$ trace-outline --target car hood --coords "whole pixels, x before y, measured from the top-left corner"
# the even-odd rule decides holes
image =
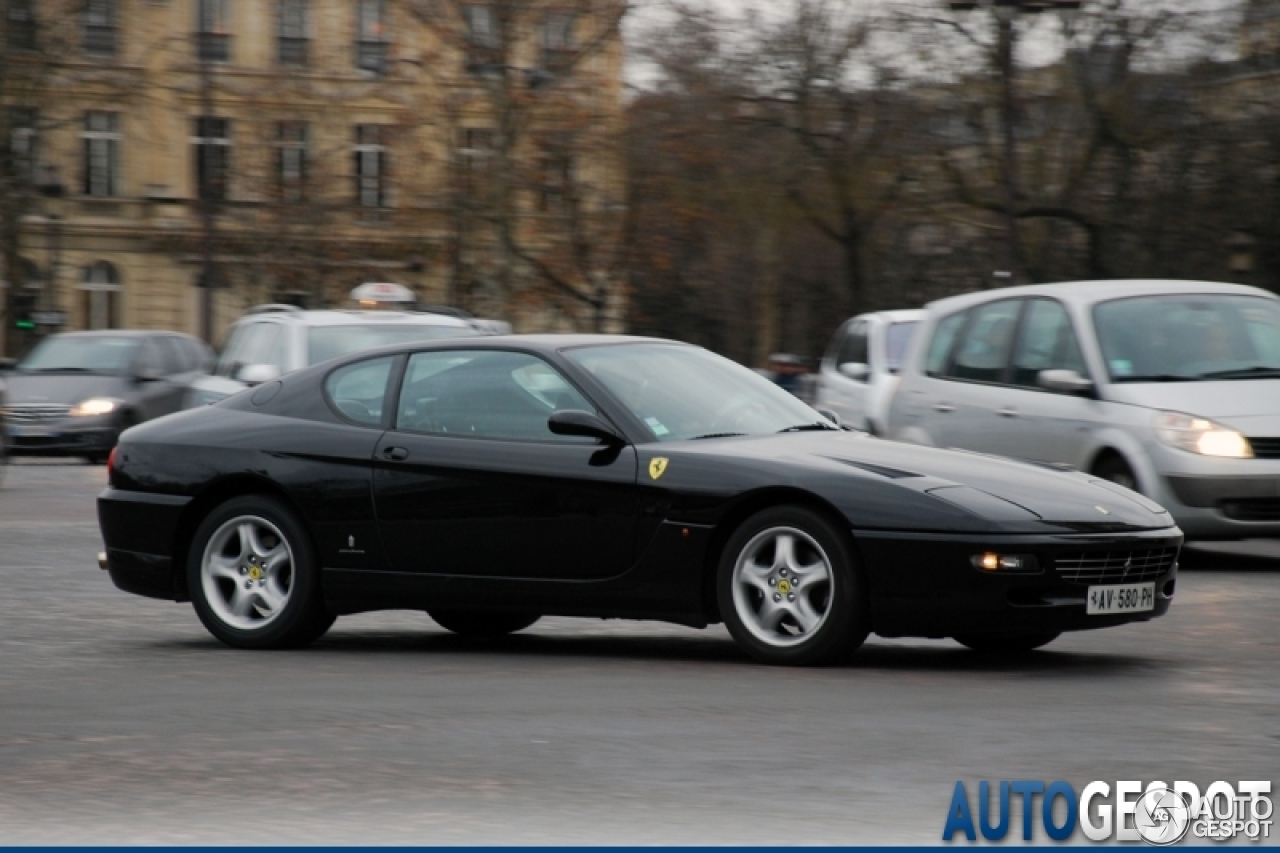
[[[737,456],[745,468],[769,466],[773,480],[813,491],[813,483],[857,525],[860,518],[875,518],[887,501],[898,505],[893,515],[910,514],[912,505],[924,507],[935,499],[998,524],[1028,530],[1046,524],[1071,530],[1157,529],[1174,526],[1171,517],[1162,507],[1134,492],[1079,472],[962,451],[946,450],[889,441],[851,432],[815,432],[678,443],[680,452]],[[677,448],[674,443],[654,450],[655,456]],[[911,500],[900,494],[904,489],[916,494]]]
[[[1221,421],[1231,418],[1269,416],[1280,422],[1280,379],[1253,379],[1247,380],[1152,383],[1129,384],[1121,383],[1107,386],[1106,397],[1113,401],[1155,409],[1181,412]]]
[[[9,374],[4,381],[7,386],[6,401],[7,405],[40,404],[73,406],[93,397],[125,398],[129,393],[129,382],[127,378],[115,375],[71,373],[18,373]]]

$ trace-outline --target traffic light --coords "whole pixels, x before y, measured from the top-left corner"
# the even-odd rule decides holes
[[[15,328],[29,331],[35,329],[36,324],[32,314],[35,307],[35,294],[20,291],[12,295],[12,313]]]

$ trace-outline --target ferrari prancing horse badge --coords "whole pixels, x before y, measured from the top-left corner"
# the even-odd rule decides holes
[[[668,459],[664,457],[654,457],[649,464],[649,474],[653,480],[658,480],[664,473],[668,465]]]

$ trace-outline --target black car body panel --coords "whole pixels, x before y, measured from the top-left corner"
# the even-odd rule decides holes
[[[325,606],[339,614],[381,609],[478,608],[570,615],[660,619],[698,626],[719,620],[712,581],[721,546],[740,521],[769,504],[800,503],[839,521],[852,538],[869,586],[873,630],[886,635],[948,636],[972,631],[1071,630],[1152,618],[1168,611],[1182,536],[1165,511],[1131,493],[1099,484],[1087,475],[978,455],[888,442],[859,433],[832,430],[656,443],[616,400],[562,354],[566,346],[605,345],[615,339],[549,336],[473,339],[383,350],[382,355],[451,347],[509,349],[538,355],[574,381],[625,438],[624,444],[553,444],[419,434],[392,429],[388,415],[379,426],[351,423],[327,403],[321,388],[331,370],[378,355],[366,353],[298,372],[210,407],[182,412],[126,432],[99,509],[111,577],[122,590],[184,600],[184,571],[193,532],[205,513],[229,497],[250,492],[274,493],[293,505],[310,530],[322,565]],[[1059,567],[1064,555],[1153,552],[1169,556],[1159,567],[1155,610],[1123,616],[1085,616],[1085,585],[1069,581]],[[992,548],[1033,556],[1037,571],[1011,574],[979,571],[970,558]]]

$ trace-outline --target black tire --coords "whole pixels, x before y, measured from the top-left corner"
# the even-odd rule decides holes
[[[212,635],[227,645],[238,649],[273,649],[302,647],[324,635],[336,618],[324,608],[320,584],[319,565],[309,533],[294,512],[277,499],[266,495],[248,495],[229,500],[212,510],[196,530],[187,558],[188,587],[195,612]],[[245,522],[258,526],[257,540],[272,553],[283,544],[288,565],[247,555],[242,534],[232,533],[239,545],[228,539],[220,546],[228,530],[237,529]],[[243,599],[253,599],[255,592],[265,603],[268,591],[275,597],[285,588],[283,603],[272,613],[263,614],[264,608],[251,602],[243,616],[235,615],[235,603],[224,600],[229,595],[240,601],[240,582],[253,583],[256,576],[259,586]],[[212,568],[206,574],[204,564],[207,552],[211,559],[217,554],[233,573],[248,568],[248,575],[241,572],[233,577],[216,576]],[[238,546],[240,557],[229,556]]]
[[[1107,480],[1134,491],[1140,491],[1136,475],[1130,465],[1121,457],[1117,455],[1109,454],[1095,465],[1092,473],[1099,478]]]
[[[542,616],[533,614],[481,611],[451,610],[430,610],[427,614],[441,626],[457,635],[477,637],[497,637],[517,632],[529,627],[538,621]]]
[[[956,641],[974,651],[986,654],[1001,655],[1010,655],[1025,654],[1042,647],[1059,637],[1061,632],[1042,632],[1040,633],[993,634],[962,635],[954,637]]]
[[[720,556],[716,586],[720,614],[735,641],[756,660],[771,665],[820,665],[842,659],[860,647],[869,632],[869,609],[865,582],[855,559],[853,545],[847,534],[820,514],[803,507],[786,505],[763,510],[742,523],[730,536]],[[800,626],[802,613],[822,617],[807,632]],[[779,539],[789,536],[794,559],[784,559]],[[826,580],[811,571],[822,562],[826,567]],[[801,593],[802,584],[790,585],[793,577],[800,577],[807,585]]]

